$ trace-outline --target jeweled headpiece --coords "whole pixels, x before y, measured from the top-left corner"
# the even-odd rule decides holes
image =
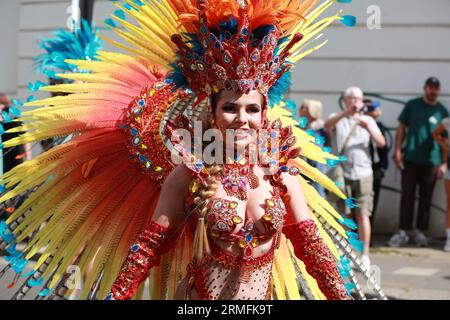
[[[301,33],[296,33],[285,48],[279,53],[278,49],[283,40],[283,31],[273,25],[253,26],[249,20],[248,7],[244,1],[239,2],[238,14],[239,20],[232,18],[227,22],[222,22],[219,30],[209,25],[205,9],[209,3],[205,0],[200,0],[199,5],[199,32],[194,36],[199,44],[192,47],[187,46],[180,34],[172,36],[172,40],[179,49],[179,60],[176,65],[178,70],[182,72],[191,89],[205,95],[225,89],[237,89],[243,93],[247,93],[252,90],[257,90],[265,96],[273,85],[281,76],[294,65],[287,61],[291,47],[302,39]]]
[[[180,21],[186,31],[171,36],[171,40],[176,46],[176,61],[171,64],[172,70],[168,76],[178,88],[189,88],[198,95],[198,101],[223,89],[234,89],[246,93],[256,89],[273,104],[279,102],[290,84],[290,70],[296,61],[305,55],[303,48],[314,40],[320,30],[335,20],[341,20],[344,24],[348,24],[348,18],[336,16],[322,20],[310,27],[310,19],[315,19],[316,14],[308,15],[318,0],[303,1],[299,0],[274,0],[270,1],[250,0],[230,0],[218,1],[198,0],[194,9],[193,0],[184,5],[172,3],[176,12],[181,12]],[[322,6],[326,7],[339,0],[325,1]],[[315,50],[318,46],[308,51]]]

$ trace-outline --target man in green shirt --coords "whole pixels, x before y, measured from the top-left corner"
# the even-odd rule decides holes
[[[440,81],[435,77],[431,77],[426,80],[424,88],[424,96],[409,101],[405,106],[398,119],[399,125],[396,135],[396,141],[394,155],[395,164],[402,172],[402,191],[400,209],[400,223],[399,232],[393,235],[388,244],[392,246],[399,246],[408,243],[407,232],[413,230],[414,202],[417,184],[419,187],[419,200],[417,222],[415,238],[416,245],[427,246],[427,239],[424,233],[428,228],[432,197],[436,180],[442,178],[447,168],[447,158],[445,153],[441,151],[439,144],[434,141],[432,134],[444,118],[450,116],[447,110],[438,100],[440,89]],[[402,149],[406,136],[406,142],[402,151]]]

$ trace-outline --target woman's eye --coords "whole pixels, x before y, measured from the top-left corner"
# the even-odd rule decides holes
[[[226,105],[222,107],[223,110],[227,112],[234,112],[235,108],[234,107],[229,105]]]
[[[249,109],[249,113],[256,113],[260,112],[260,108],[256,106],[251,107]]]

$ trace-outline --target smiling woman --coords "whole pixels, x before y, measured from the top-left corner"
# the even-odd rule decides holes
[[[219,94],[213,95],[212,102],[212,116],[210,120],[211,127],[219,130],[223,137],[233,137],[226,132],[234,133],[233,146],[241,149],[249,146],[250,143],[255,142],[255,135],[250,134],[250,130],[257,131],[263,126],[264,115],[267,108],[264,98],[258,90],[251,90],[248,94],[244,94],[239,91],[233,90],[222,90]],[[227,143],[226,138],[224,143]]]
[[[37,188],[28,200],[0,225],[2,240],[12,242],[31,238],[25,254],[12,250],[11,266],[17,270],[39,251],[41,257],[31,278],[46,279],[41,296],[62,287],[66,268],[76,262],[81,272],[87,275],[79,298],[129,299],[141,296],[144,279],[150,278],[151,297],[155,299],[302,299],[349,299],[354,280],[350,275],[348,258],[360,266],[349,244],[357,244],[353,233],[347,232],[342,224],[351,225],[309,185],[305,177],[319,183],[345,200],[344,195],[331,180],[310,166],[304,159],[327,163],[338,159],[315,144],[315,138],[299,128],[284,104],[283,97],[290,83],[289,71],[299,59],[321,46],[314,43],[317,33],[334,21],[348,21],[338,14],[314,21],[336,1],[296,0],[225,0],[219,1],[191,0],[135,1],[127,0],[123,6],[117,3],[121,13],[114,18],[123,28],[111,26],[127,43],[108,41],[129,53],[99,52],[97,61],[69,61],[85,72],[64,75],[74,83],[44,87],[40,90],[70,94],[27,103],[38,108],[24,113],[23,135],[6,142],[6,146],[58,136],[73,135],[70,139],[1,177],[8,191],[0,200],[5,201],[31,188]],[[265,161],[251,162],[247,151],[209,163],[186,150],[177,148],[169,136],[178,129],[195,130],[195,121],[206,118],[210,127],[224,134],[223,144],[228,144],[227,130],[237,131],[232,144],[232,151],[255,145]],[[171,151],[180,151],[184,163],[175,166],[171,159]],[[137,26],[125,20],[123,16],[136,18]],[[263,134],[256,140],[251,131]]]

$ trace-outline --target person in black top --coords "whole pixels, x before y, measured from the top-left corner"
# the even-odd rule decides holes
[[[371,217],[371,224],[373,224],[375,214],[379,200],[380,191],[383,177],[384,179],[385,172],[388,168],[389,164],[388,156],[389,150],[392,144],[392,140],[388,130],[386,127],[379,119],[381,116],[382,112],[379,101],[373,101],[370,99],[366,99],[362,102],[364,102],[365,108],[365,114],[371,116],[376,122],[380,130],[384,137],[387,142],[385,146],[381,148],[374,146],[372,142],[369,147],[372,162],[373,176],[374,177],[373,182],[374,197],[373,210]]]

